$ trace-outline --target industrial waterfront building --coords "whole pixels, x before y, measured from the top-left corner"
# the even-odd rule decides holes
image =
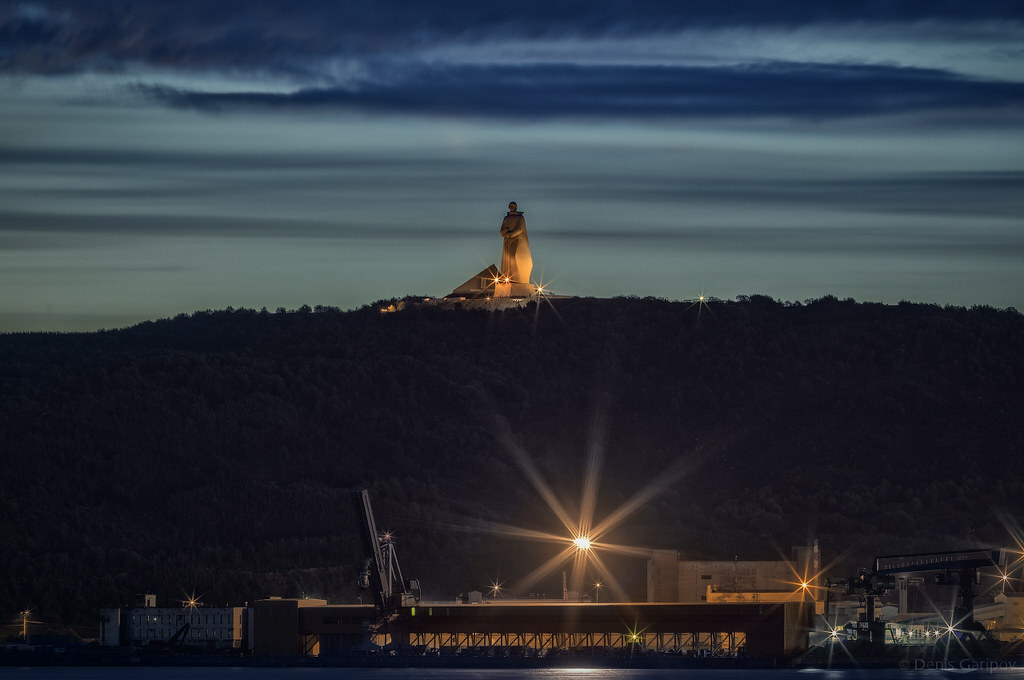
[[[466,655],[538,657],[565,654],[612,656],[654,653],[694,657],[756,657],[763,660],[793,659],[808,651],[814,631],[832,645],[840,632],[819,617],[827,600],[816,593],[841,586],[854,606],[865,604],[852,628],[853,639],[876,651],[896,639],[875,605],[896,588],[897,578],[914,578],[917,573],[936,572],[940,580],[957,582],[956,622],[961,622],[966,632],[986,630],[975,621],[973,601],[979,569],[1006,564],[1005,550],[974,549],[937,553],[877,557],[873,568],[839,580],[821,579],[818,544],[794,548],[792,561],[681,561],[673,551],[654,552],[648,564],[648,602],[570,602],[563,580],[563,600],[482,600],[476,592],[461,601],[423,602],[418,579],[404,579],[390,532],[378,532],[367,489],[353,492],[353,502],[362,518],[365,558],[359,576],[360,585],[373,594],[373,604],[331,605],[322,599],[272,597],[255,602],[252,607],[202,608],[191,601],[181,608],[157,608],[151,595],[140,608],[101,610],[103,644],[135,645],[161,642],[231,648],[246,647],[259,656],[346,656],[378,653],[432,656]],[[1003,597],[1001,627],[1011,634],[1020,622],[1005,620],[1008,612],[1020,616],[1019,597]]]
[[[176,639],[189,647],[246,649],[259,656],[344,656],[393,649],[400,653],[435,655],[501,655],[542,656],[557,653],[609,654],[646,652],[699,656],[750,656],[778,658],[799,656],[813,641],[809,635],[817,628],[813,603],[796,601],[776,603],[566,603],[559,601],[484,602],[479,604],[425,603],[399,609],[390,620],[382,623],[374,605],[331,605],[321,599],[268,598],[244,607],[182,609],[178,608],[141,607],[101,610],[101,645],[137,646],[170,643],[192,615],[189,631]],[[1024,639],[1024,597],[1019,592],[996,596],[996,604],[979,607],[978,618],[994,634],[1007,642]],[[942,617],[894,616],[891,628],[921,633],[938,628]],[[839,624],[856,617],[858,602],[847,603],[851,610],[843,611],[843,603],[835,602],[832,617]]]
[[[249,647],[247,631],[248,625],[248,611],[246,607],[207,607],[187,604],[179,607],[157,607],[155,595],[146,595],[140,607],[100,609],[100,644],[104,646],[144,646],[156,644],[177,644],[210,649],[241,649]]]
[[[701,561],[681,560],[678,552],[669,550],[653,551],[648,561],[647,580],[647,602],[708,603],[776,603],[797,601],[814,603],[815,613],[822,614],[819,550],[816,542],[809,546],[797,546],[792,548],[792,560],[741,561],[737,560]]]
[[[809,631],[813,629],[813,605],[799,602],[760,604],[566,603],[562,601],[466,604],[442,603],[403,607],[386,623],[377,622],[373,605],[328,605],[322,600],[272,599],[257,601],[253,606],[253,652],[258,655],[302,654],[307,655],[347,654],[377,648],[391,648],[423,654],[451,655],[464,654],[540,656],[560,651],[587,653],[650,652],[716,656],[748,655],[783,658],[806,651]]]

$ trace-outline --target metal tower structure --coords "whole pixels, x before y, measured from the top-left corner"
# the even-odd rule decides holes
[[[368,555],[364,561],[359,586],[373,591],[375,605],[384,617],[391,615],[401,606],[414,606],[418,603],[420,596],[419,580],[413,579],[406,581],[403,577],[390,531],[382,533],[378,531],[369,496],[368,490],[364,489],[352,493],[358,513],[362,520],[362,534],[364,549]]]

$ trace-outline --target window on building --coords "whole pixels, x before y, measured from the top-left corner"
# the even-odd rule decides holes
[[[710,580],[712,579],[712,575],[708,574],[702,574],[701,576],[701,580]]]

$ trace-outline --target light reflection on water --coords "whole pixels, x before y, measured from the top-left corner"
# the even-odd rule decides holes
[[[485,680],[608,680],[624,678],[628,680],[668,680],[676,677],[685,680],[796,680],[928,680],[934,678],[947,678],[965,673],[964,669],[948,670],[926,669],[812,669],[790,670],[698,669],[626,669],[570,668],[529,669],[427,668],[264,668],[228,667],[0,667],[0,680],[249,680],[398,680],[426,679],[431,680],[466,680],[477,678]],[[965,674],[1010,679],[1024,678],[1024,667],[972,669]]]

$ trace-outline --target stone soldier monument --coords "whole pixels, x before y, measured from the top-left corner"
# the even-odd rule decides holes
[[[522,298],[531,296],[538,292],[538,288],[530,282],[533,265],[523,212],[519,211],[516,202],[510,202],[507,213],[503,218],[499,231],[503,239],[501,265],[500,269],[493,264],[454,290],[451,297],[480,298]]]
[[[532,259],[530,251],[525,219],[516,202],[510,202],[507,215],[503,218],[499,232],[504,239],[502,255],[501,270],[502,277],[512,284],[529,284],[532,270]]]

